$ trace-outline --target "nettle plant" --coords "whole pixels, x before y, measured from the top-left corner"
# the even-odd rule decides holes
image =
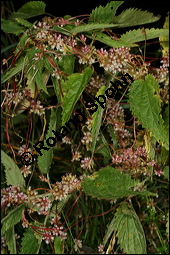
[[[76,253],[91,252],[110,253],[143,254],[155,252],[166,253],[168,248],[167,202],[168,157],[169,141],[168,136],[169,116],[168,93],[169,86],[168,79],[168,18],[166,18],[163,28],[144,28],[143,25],[157,21],[160,17],[146,11],[130,8],[116,15],[116,11],[123,1],[112,1],[104,7],[100,6],[93,10],[90,15],[55,17],[45,16],[45,3],[37,1],[27,3],[16,12],[12,13],[8,20],[2,20],[2,30],[6,33],[14,33],[19,39],[17,46],[9,57],[3,60],[2,72],[2,120],[4,133],[2,137],[3,149],[1,154],[4,174],[2,174],[3,186],[1,191],[2,197],[2,244],[3,252],[14,254],[61,253]],[[70,128],[66,136],[61,128],[80,111],[84,117],[77,125]],[[112,98],[107,97],[104,108],[94,99],[100,95],[105,95],[106,90],[111,87],[116,90]],[[59,131],[62,136],[61,142],[57,140],[55,146],[49,147],[46,142],[49,137],[54,137],[54,131]],[[21,155],[28,152],[34,156],[31,164],[22,164]],[[40,140],[50,149],[41,151],[42,156],[35,150],[34,145]],[[150,53],[147,47],[157,38],[156,48]],[[32,23],[27,19],[43,14],[43,18]],[[92,113],[94,105],[86,105],[88,101],[97,103],[98,109]],[[126,74],[131,78],[126,84],[121,77]],[[120,35],[121,28],[127,28],[126,32]],[[131,26],[139,27],[130,31]]]

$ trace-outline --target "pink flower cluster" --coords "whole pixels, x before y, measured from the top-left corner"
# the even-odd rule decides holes
[[[6,188],[1,190],[1,197],[2,195],[1,204],[2,208],[6,207],[6,206],[8,207],[12,205],[18,205],[28,201],[28,196],[22,192],[20,187],[16,186],[10,186]]]
[[[112,163],[121,171],[127,171],[133,174],[140,173],[146,175],[150,175],[149,166],[151,166],[155,163],[152,161],[151,161],[147,158],[147,154],[144,148],[143,147],[139,147],[135,150],[131,148],[130,148],[117,151],[112,155]]]
[[[81,187],[81,182],[74,174],[74,176],[70,173],[68,174],[65,175],[67,176],[62,176],[62,180],[61,182],[57,182],[54,184],[52,184],[53,190],[52,189],[52,194],[54,195],[56,200],[61,200],[65,198],[69,193],[75,190],[79,190]]]

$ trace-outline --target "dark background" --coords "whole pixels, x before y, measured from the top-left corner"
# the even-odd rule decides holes
[[[56,17],[62,17],[66,15],[76,16],[86,14],[91,14],[92,10],[101,5],[104,6],[112,0],[93,0],[89,1],[85,0],[79,1],[72,0],[68,1],[64,0],[45,1],[41,0],[46,3],[46,16],[48,17],[50,13]],[[165,21],[165,17],[168,15],[169,9],[169,1],[142,1],[128,0],[123,3],[118,9],[116,15],[120,14],[124,10],[128,8],[136,8],[144,10],[152,13],[156,16],[161,14],[161,18],[156,22],[148,24],[141,25],[133,27],[117,29],[114,31],[117,35],[125,33],[128,30],[136,29],[139,27],[150,28],[154,27],[155,28],[162,28]],[[30,0],[19,0],[15,1],[1,1],[1,17],[8,20],[8,16],[13,12],[16,11],[20,8],[26,3]],[[14,43],[14,47],[19,38],[12,34],[3,33],[2,31],[1,38],[1,54],[2,52],[1,58],[6,58],[11,53],[12,49],[6,50],[2,50]],[[45,15],[41,15],[27,20],[32,23],[38,20],[41,20]],[[154,49],[155,45],[152,50]]]
[[[46,3],[46,12],[52,14],[57,17],[62,17],[65,15],[69,15],[74,16],[84,14],[90,14],[92,10],[96,7],[100,5],[105,6],[108,2],[109,4],[110,0],[96,0],[86,1],[88,0],[82,1],[84,0],[77,2],[79,1],[72,0],[68,1],[64,0],[57,1],[53,0],[55,1],[42,1]],[[164,19],[167,14],[169,10],[169,1],[143,1],[127,0],[129,1],[124,1],[124,3],[119,7],[117,12],[118,14],[123,10],[131,7],[138,8],[144,10],[148,10],[149,12],[153,12],[156,15],[160,14],[164,21]],[[29,0],[25,1],[26,0],[21,0],[19,1],[12,1],[16,12],[23,4],[29,2]],[[4,3],[4,5],[9,1],[0,1]]]

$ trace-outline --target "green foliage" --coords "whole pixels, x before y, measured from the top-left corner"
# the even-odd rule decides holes
[[[169,34],[167,35],[162,35],[159,37],[160,43],[164,50],[164,53],[162,54],[167,54],[169,50]],[[165,20],[164,26],[163,27],[164,29],[169,31],[169,16],[167,16]]]
[[[64,99],[62,107],[63,111],[62,112],[62,125],[63,125],[68,121],[70,117],[74,107],[76,103],[80,97],[85,87],[90,79],[92,75],[93,71],[90,67],[86,67],[82,74],[78,73],[75,73],[69,76],[67,81],[66,81],[64,85],[67,89],[68,87],[68,92],[64,97]]]
[[[137,80],[132,83],[130,89],[129,96],[129,100],[133,114],[137,117],[140,122],[142,122],[142,126],[147,129],[147,130],[152,132],[152,134],[156,139],[156,140],[168,149],[168,135],[165,129],[165,127],[163,123],[163,120],[160,114],[161,112],[161,103],[159,95],[157,93],[159,89],[159,85],[157,81],[151,75],[147,75],[144,80]]]
[[[160,19],[160,16],[155,16],[151,13],[134,8],[131,8],[127,9],[117,16],[114,17],[113,21],[114,25],[116,22],[118,25],[118,27],[127,27],[131,26],[142,25],[147,23],[151,23],[156,21]]]
[[[132,30],[131,30],[127,32],[121,36],[119,41],[118,42],[120,43],[125,41],[127,43],[134,43],[142,41],[151,39],[159,37],[160,35],[164,36],[168,36],[169,32],[169,30],[167,29],[157,29],[153,28],[149,29],[147,27],[144,31],[144,35],[142,29]],[[146,34],[146,38],[145,36]]]
[[[12,69],[8,70],[3,74],[1,78],[1,82],[3,83],[10,79],[11,78],[15,75],[19,73],[28,63],[28,61],[29,61],[27,57],[22,57],[15,65]]]
[[[163,169],[164,175],[169,181],[169,166],[167,166]]]
[[[4,20],[2,18],[1,22],[2,20],[1,29],[6,33],[14,33],[12,34],[18,35],[24,32],[24,27],[23,27],[19,24],[16,22],[12,21],[8,20],[10,21]]]
[[[3,218],[1,222],[2,224],[2,233],[4,233],[9,230],[12,226],[16,225],[22,218],[22,213],[25,207],[25,206],[26,205],[22,204],[20,205],[8,213],[8,215]]]
[[[16,240],[15,235],[14,226],[11,226],[5,233],[6,242],[9,250],[10,252],[10,254],[17,254],[16,244]]]
[[[62,246],[63,242],[60,238],[56,236],[54,240],[54,246],[55,254],[63,254],[63,250]]]
[[[139,184],[136,179],[131,179],[130,175],[128,174],[122,173],[118,170],[111,167],[106,167],[96,172],[91,176],[85,178],[82,184],[82,187],[86,194],[99,199],[108,199],[110,200],[119,198],[123,197],[127,197],[131,195],[155,195],[151,193],[146,191],[142,192],[133,191],[132,189],[134,186]]]
[[[35,67],[37,71],[35,76],[34,79],[35,82],[38,87],[39,91],[40,90],[42,89],[47,95],[48,93],[46,86],[45,81],[45,80],[48,81],[48,79],[46,80],[46,78],[46,74],[47,73],[43,72],[43,60],[41,64],[41,61],[38,61],[36,65],[35,66]],[[47,77],[49,77],[48,75]],[[44,78],[45,78],[44,80],[43,78]],[[45,74],[45,77],[44,76]]]
[[[16,18],[16,21],[20,24],[26,27],[27,28],[31,28],[32,27],[32,23],[28,22],[28,21],[21,18]]]
[[[104,109],[100,106],[100,105],[96,100],[96,105],[97,103],[98,107],[97,111],[93,113],[92,118],[92,129],[91,134],[92,132],[92,136],[91,151],[93,155],[94,152],[96,143],[98,135],[99,135],[100,128],[103,114]],[[100,95],[104,95],[104,94],[106,87],[104,86],[102,86],[96,95],[97,98]]]
[[[115,213],[115,217],[113,225],[114,230],[117,231],[118,242],[125,253],[130,254],[147,254],[146,249],[146,240],[142,225],[141,224],[139,219],[132,206],[128,207],[125,203],[123,203],[117,208],[117,212]]]
[[[21,48],[25,48],[24,47],[26,43],[29,39],[28,35],[25,33],[21,36],[19,44],[21,47]]]
[[[80,25],[76,27],[74,27],[71,31],[73,35],[74,33],[74,35],[78,33],[90,31],[102,29],[106,28],[119,27],[119,25],[115,24],[87,24],[85,25]]]
[[[95,8],[90,15],[89,23],[108,23],[112,22],[113,19],[116,13],[117,9],[124,1],[112,1],[109,3],[104,7],[100,6]]]
[[[18,35],[24,32],[25,27],[28,28],[32,27],[32,24],[26,20],[25,19],[40,15],[45,14],[45,3],[41,1],[32,1],[25,4],[16,12],[12,13],[8,20],[6,20],[2,19],[2,30],[6,33],[12,33],[16,35]]]
[[[108,127],[111,139],[115,150],[119,149],[118,148],[117,140],[115,134],[115,133],[111,124],[109,124]]]
[[[30,227],[29,227],[25,230],[24,234],[23,238],[22,236],[21,247],[20,254],[37,254],[37,251],[39,246],[38,241],[35,236],[33,229]]]
[[[41,150],[41,152],[43,155],[38,156],[38,165],[42,173],[48,173],[49,170],[51,166],[53,154],[53,148],[48,146],[46,142],[46,140],[50,137],[54,137],[54,133],[51,131],[54,130],[55,132],[56,128],[56,110],[52,109],[51,110],[50,122],[49,124],[48,131],[45,138],[44,142],[44,146],[50,149],[48,150]]]
[[[104,164],[107,164],[108,162],[111,158],[111,152],[109,146],[108,147],[107,142],[102,132],[101,133],[100,135],[99,133],[100,138],[99,141],[96,142],[96,148],[95,153],[99,153],[103,155],[102,156],[104,157]]]
[[[44,2],[40,1],[31,1],[27,3],[22,6],[18,11],[13,13],[10,17],[10,19],[20,18],[21,19],[26,19],[40,15],[45,14],[45,10],[46,4]]]
[[[71,55],[65,55],[58,61],[58,65],[61,70],[67,74],[70,75],[72,74],[74,70],[75,58],[73,54],[69,54]]]
[[[86,35],[90,38],[94,39],[103,43],[111,47],[118,48],[123,46],[128,47],[133,47],[137,45],[135,44],[130,43],[127,41],[119,40],[115,40],[113,39],[109,36],[103,33],[98,32],[95,36]]]
[[[113,226],[115,225],[113,225],[115,221],[115,217],[113,217],[113,218],[109,224],[107,228],[107,230],[103,240],[103,244],[105,248],[107,242],[111,236],[114,230]]]
[[[18,167],[12,158],[7,155],[2,149],[1,152],[2,163],[5,167],[5,173],[6,177],[7,185],[19,186],[22,189],[26,188],[25,187],[25,181]]]

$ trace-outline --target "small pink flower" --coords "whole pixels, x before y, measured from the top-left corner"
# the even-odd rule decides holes
[[[155,175],[156,175],[160,177],[162,174],[163,176],[163,170],[161,169],[156,169],[158,170],[154,170]]]
[[[98,250],[100,253],[103,252],[104,247],[101,243],[98,247]]]

